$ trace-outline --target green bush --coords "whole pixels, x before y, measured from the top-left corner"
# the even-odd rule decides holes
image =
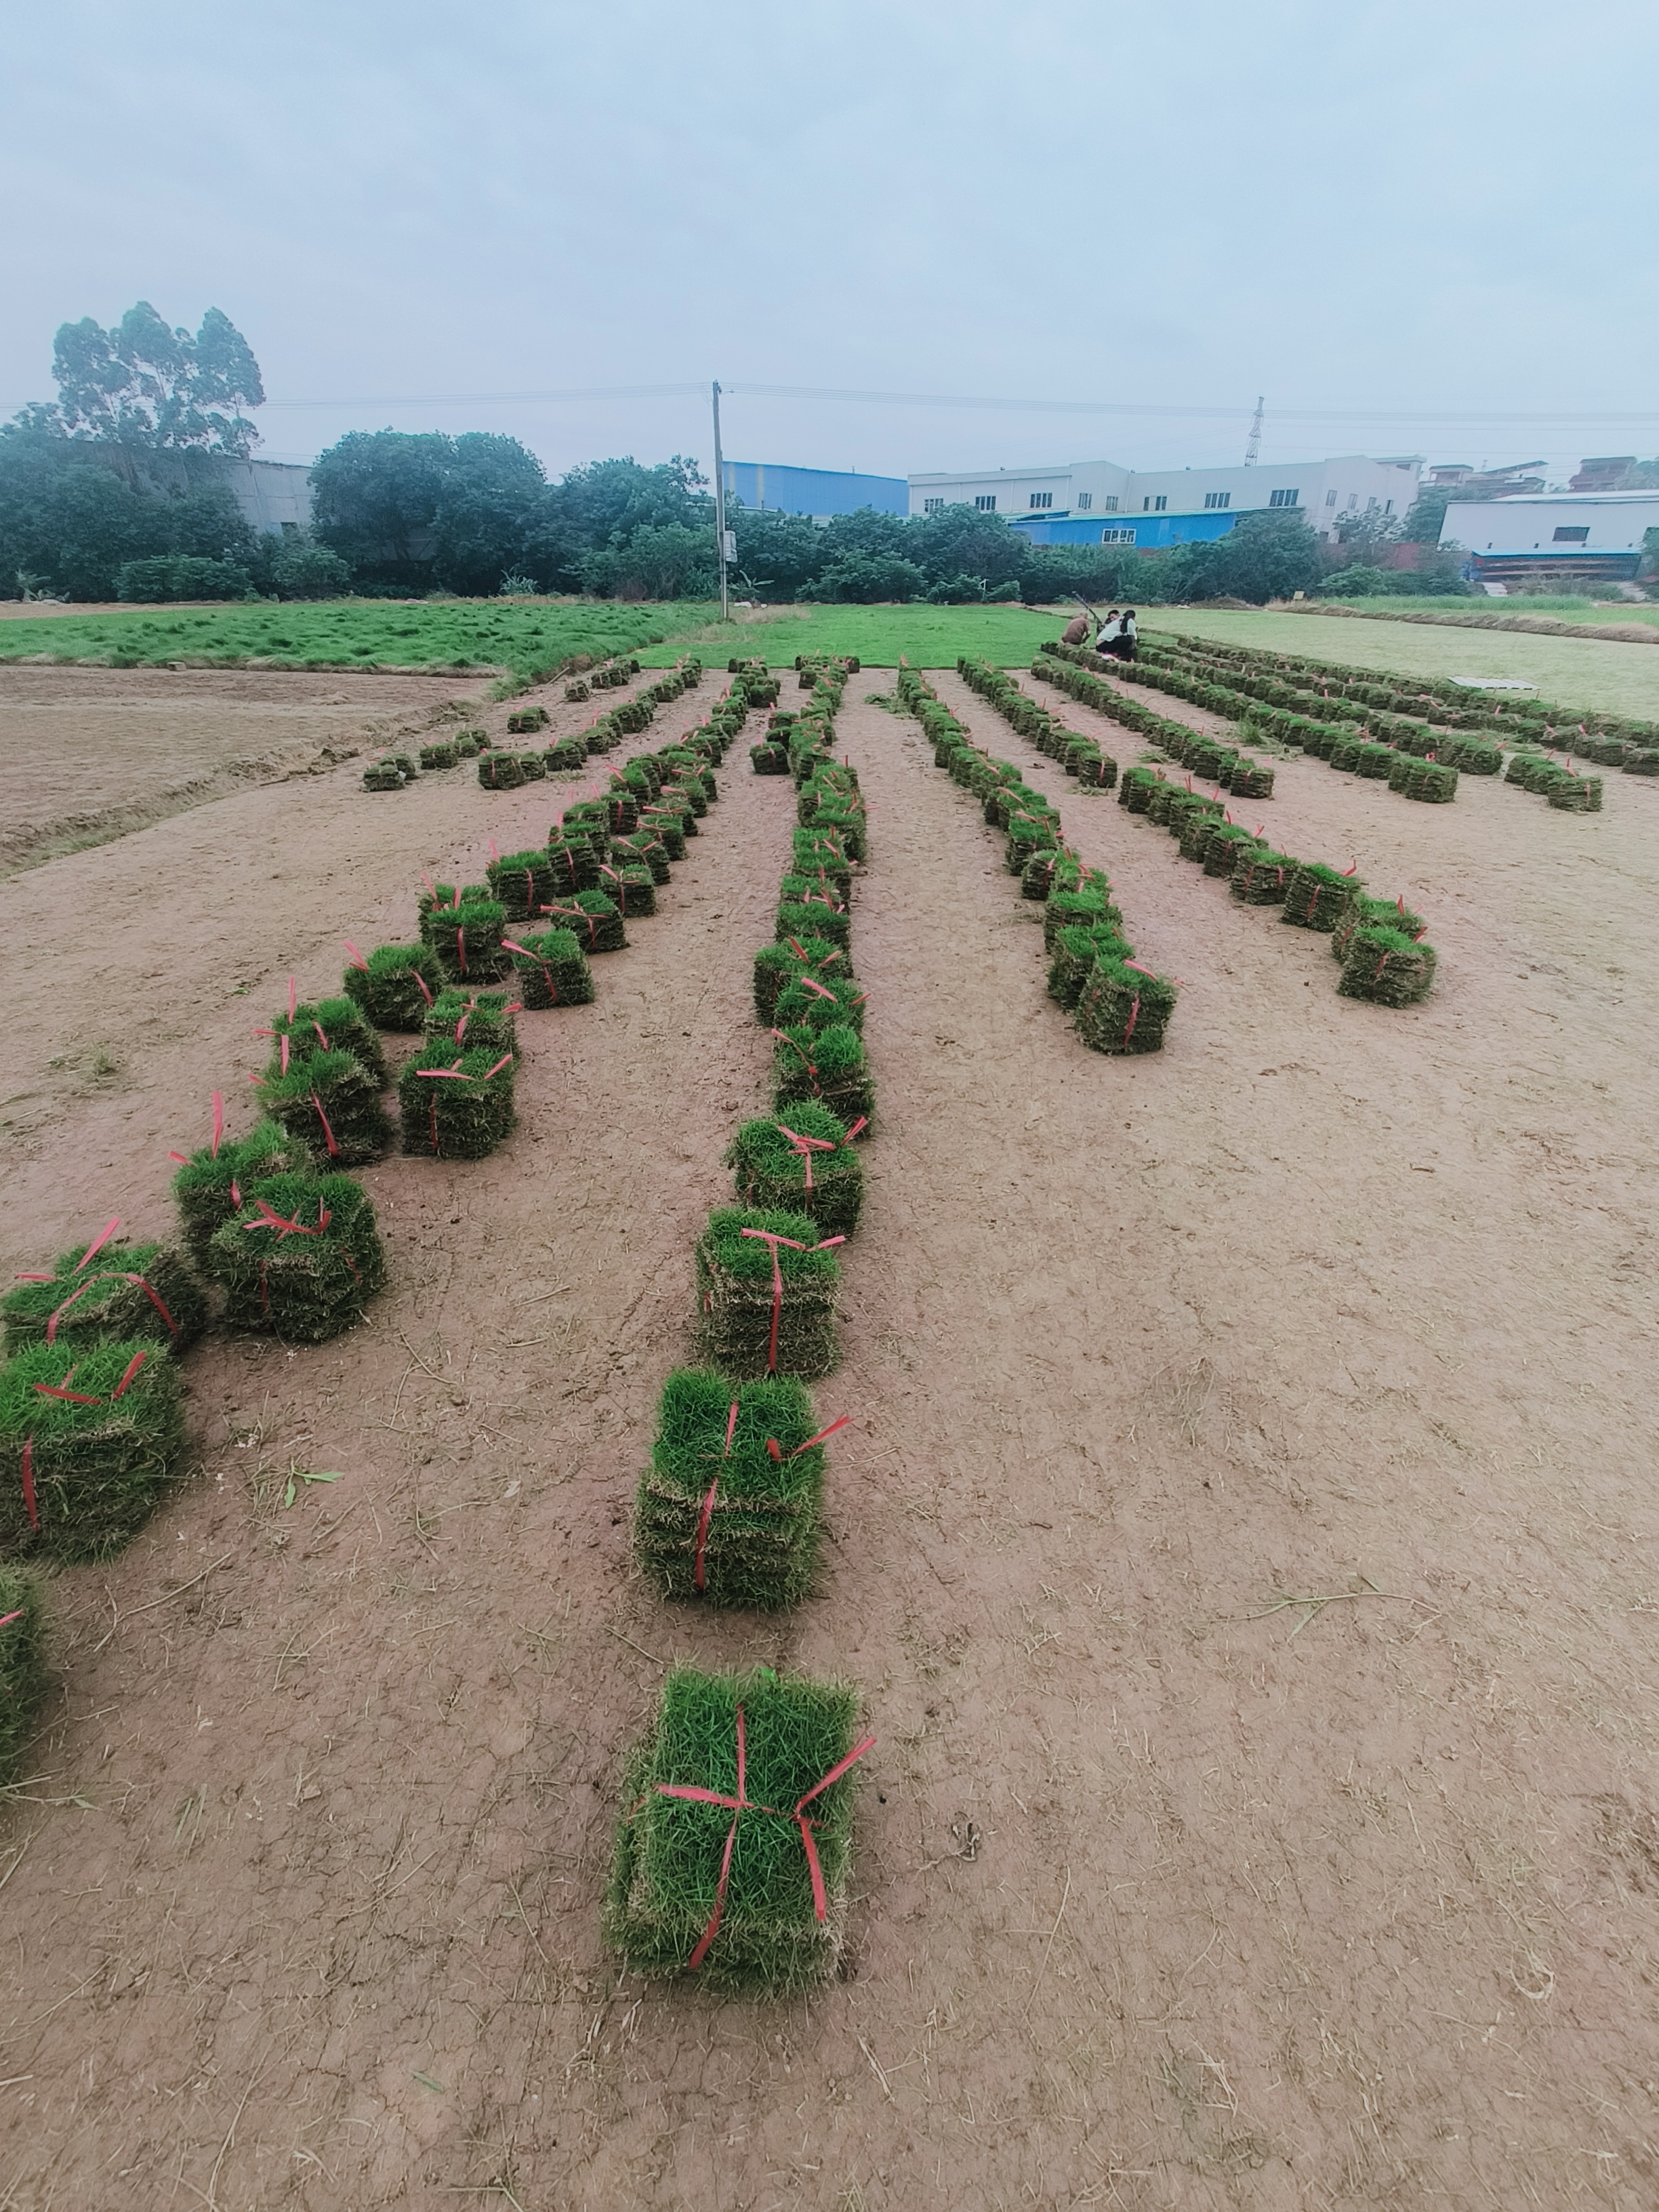
[[[181,555],[164,555],[124,562],[117,572],[117,598],[124,602],[162,603],[182,601],[223,601],[248,598],[252,587],[248,571],[233,563]]]

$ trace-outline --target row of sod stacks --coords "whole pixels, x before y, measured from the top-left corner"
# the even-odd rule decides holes
[[[964,727],[917,671],[902,665],[896,691],[902,703],[921,724],[937,764],[979,799],[987,823],[1006,833],[1005,866],[1019,879],[1022,897],[1042,902],[1048,994],[1069,1013],[1079,1037],[1090,1048],[1110,1054],[1134,1054],[1160,1050],[1176,1000],[1176,985],[1137,963],[1104,872],[1085,867],[1064,843],[1058,811],[1043,794],[1026,785],[1012,763],[994,760],[972,744]],[[1077,742],[1028,700],[1030,742],[1058,759]],[[975,681],[969,669],[994,678],[981,663],[963,664],[963,678],[996,703],[995,686]],[[1109,773],[1100,775],[1101,788],[1117,781],[1115,763],[1101,755]],[[1138,770],[1124,777],[1120,796],[1126,803]]]
[[[1007,673],[979,659],[965,655],[959,659],[957,671],[965,683],[992,706],[1015,731],[1057,763],[1085,788],[1109,790],[1116,783],[1117,763],[1093,738],[1072,731],[1040,703],[1028,696]]]
[[[870,1105],[860,1038],[864,1000],[851,975],[849,922],[854,866],[866,847],[857,776],[834,763],[830,744],[847,665],[802,659],[805,709],[780,714],[752,763],[758,772],[793,775],[799,817],[779,902],[779,937],[755,961],[756,1014],[778,1036],[781,1061],[777,1110],[740,1127],[727,1153],[739,1204],[714,1209],[695,1252],[702,1367],[671,1373],[660,1397],[656,1438],[635,1498],[633,1541],[641,1571],[667,1598],[771,1612],[799,1602],[812,1588],[821,1544],[825,1441],[843,1422],[820,1430],[804,1382],[837,1364],[838,1248],[857,1226],[862,1195],[861,1121],[831,1109],[802,1068],[814,1067]],[[870,1745],[854,1741],[859,1697],[850,1686],[758,1668],[746,1674],[678,1668],[670,1674],[653,1727],[629,1765],[605,1912],[605,1936],[629,1967],[665,1978],[695,1972],[714,1990],[779,1996],[814,1988],[834,1972],[842,1947],[851,1845],[850,1769]],[[760,664],[733,662],[733,692],[747,708],[775,708],[778,682]]]
[[[1043,647],[1031,665],[1032,677],[1066,692],[1083,704],[1134,732],[1163,753],[1206,780],[1240,796],[1265,799],[1273,796],[1274,769],[1221,740],[1156,714],[1077,662],[1077,651],[1055,645]],[[1100,668],[1126,674],[1132,664],[1091,654]]]
[[[1394,1006],[1413,1003],[1426,996],[1435,976],[1436,954],[1420,941],[1425,924],[1398,901],[1392,904],[1366,897],[1363,882],[1322,863],[1300,860],[1267,844],[1259,835],[1231,822],[1220,801],[1173,784],[1156,768],[1140,765],[1126,772],[1119,804],[1170,833],[1182,858],[1198,864],[1206,875],[1226,878],[1232,897],[1246,907],[1278,908],[1283,923],[1334,935],[1343,969],[1338,991]],[[1386,961],[1358,941],[1377,927],[1401,940]]]
[[[701,660],[690,656],[620,706],[599,717],[585,732],[557,738],[538,751],[490,750],[479,759],[477,775],[482,787],[498,790],[516,789],[550,775],[580,769],[590,755],[611,751],[624,738],[647,729],[658,709],[700,684],[703,672]],[[606,689],[626,683],[641,672],[638,661],[629,659],[610,665],[566,688],[566,700],[586,699],[592,689]],[[547,709],[539,705],[509,715],[507,726],[510,737],[537,733],[548,726]]]
[[[1558,811],[1601,811],[1601,781],[1577,775],[1549,749],[1577,750],[1598,763],[1643,773],[1659,737],[1659,726],[1615,717],[1591,717],[1566,734],[1551,719],[1551,710],[1530,702],[1509,702],[1490,708],[1453,684],[1340,669],[1249,648],[1222,647],[1205,640],[1168,638],[1147,647],[1133,670],[1119,669],[1129,681],[1159,689],[1238,720],[1245,738],[1300,749],[1343,770],[1389,777],[1391,787],[1410,798],[1441,804],[1455,796],[1458,773],[1496,776],[1504,772],[1504,743],[1515,745],[1540,774],[1510,772],[1506,780],[1543,794]],[[1370,749],[1379,744],[1432,763],[1436,772],[1425,776],[1398,774]],[[1107,666],[1073,648],[1056,648],[1072,661]]]

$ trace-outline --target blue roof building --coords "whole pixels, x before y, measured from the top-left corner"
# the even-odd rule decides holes
[[[807,469],[793,465],[727,460],[723,465],[726,499],[740,501],[746,509],[768,509],[825,520],[866,507],[902,517],[910,510],[907,479],[846,471]]]

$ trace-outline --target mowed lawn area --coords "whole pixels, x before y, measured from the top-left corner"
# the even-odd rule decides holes
[[[574,599],[412,601],[351,599],[321,603],[249,603],[20,617],[0,623],[0,661],[42,660],[124,667],[174,665],[497,672],[531,681],[546,677],[575,653],[605,656],[647,647],[706,623],[711,610],[703,603],[629,604]]]
[[[1040,643],[1056,637],[1068,617],[1011,605],[905,605],[797,606],[758,611],[735,625],[716,624],[640,655],[647,665],[669,665],[688,646],[712,661],[735,654],[765,659],[769,665],[786,666],[805,652],[855,656],[870,667],[896,667],[902,654],[912,666],[951,668],[963,653],[980,654],[1002,666],[1027,665]]]
[[[1159,607],[1143,611],[1140,627],[1146,635],[1160,629],[1211,638],[1231,644],[1294,653],[1338,665],[1441,678],[1475,677],[1522,678],[1536,685],[1539,696],[1567,707],[1619,713],[1648,720],[1659,718],[1659,651],[1646,644],[1322,617],[1287,612]]]

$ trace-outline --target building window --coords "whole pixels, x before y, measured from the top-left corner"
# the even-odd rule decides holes
[[[1115,513],[1118,510],[1119,502],[1117,495],[1111,495],[1104,497],[1102,503],[1103,511]]]
[[[1273,508],[1286,508],[1297,507],[1298,501],[1298,491],[1295,487],[1272,490],[1268,505]]]
[[[1231,507],[1231,492],[1211,492],[1205,495],[1204,502],[1205,509],[1219,509]]]
[[[1102,544],[1133,544],[1136,543],[1136,531],[1133,526],[1108,528],[1103,530],[1101,539]]]
[[[1559,526],[1554,529],[1552,538],[1554,543],[1583,545],[1586,544],[1589,534],[1589,526]]]
[[[929,514],[942,512],[946,503],[942,496],[927,497],[924,501],[924,513]]]
[[[1387,515],[1391,515],[1394,512],[1394,503],[1391,499],[1385,502],[1383,512]]]
[[[1052,507],[1053,495],[1049,493],[1032,493],[1029,498],[1029,505],[1031,509],[1048,509]]]
[[[1339,495],[1336,490],[1331,489],[1327,492],[1325,501],[1326,508],[1333,508],[1336,506]]]
[[[1347,509],[1352,512],[1358,507],[1358,495],[1356,492],[1349,494],[1346,503]]]
[[[1167,495],[1157,495],[1156,497],[1149,496],[1143,498],[1143,511],[1164,512],[1167,507]]]
[[[984,512],[991,512],[995,511],[997,504],[996,494],[975,495],[974,503],[976,509]]]
[[[1092,494],[1088,492],[1081,492],[1077,495],[1075,503],[1078,512],[1088,512],[1092,508],[1093,501]]]

